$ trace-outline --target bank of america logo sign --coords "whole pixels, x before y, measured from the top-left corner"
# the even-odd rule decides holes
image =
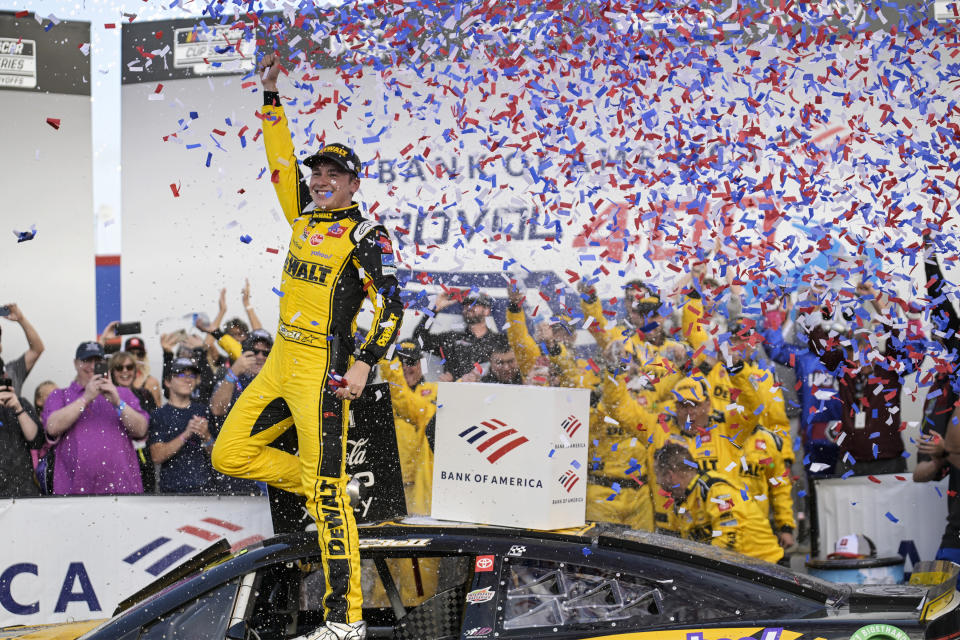
[[[561,422],[561,426],[568,437],[572,438],[579,429],[582,423],[574,416],[571,415]]]
[[[567,492],[570,493],[579,480],[576,470],[571,468],[566,471],[559,479],[560,483]]]
[[[469,427],[457,435],[475,447],[478,452],[486,454],[486,458],[490,463],[494,463],[511,451],[529,440],[500,420],[491,418]]]

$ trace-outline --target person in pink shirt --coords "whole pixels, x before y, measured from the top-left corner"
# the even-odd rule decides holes
[[[134,494],[143,492],[140,470],[132,440],[143,438],[147,433],[149,417],[129,388],[114,386],[108,375],[95,373],[96,364],[104,359],[104,349],[98,342],[84,342],[77,349],[74,364],[77,374],[70,386],[53,391],[45,403],[42,420],[48,440],[55,443],[55,457],[52,493],[59,495],[94,494]]]

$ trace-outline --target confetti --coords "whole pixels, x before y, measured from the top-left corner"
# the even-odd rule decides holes
[[[59,130],[61,125],[61,121],[59,118],[55,118],[48,117],[45,122],[54,129]]]
[[[34,239],[37,235],[37,231],[35,225],[31,225],[30,229],[26,231],[20,231],[14,230],[13,232],[17,239],[17,243],[21,243],[29,241]]]
[[[251,236],[247,234],[243,234],[239,238],[241,242],[246,244],[250,244],[252,240]]]

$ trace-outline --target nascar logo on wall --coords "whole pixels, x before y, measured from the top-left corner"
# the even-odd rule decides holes
[[[432,516],[436,518],[542,529],[552,529],[579,526],[584,523],[586,477],[587,429],[580,426],[588,422],[589,394],[587,390],[476,383],[439,383]]]
[[[0,37],[0,87],[9,88],[35,88],[37,84],[36,45],[34,40],[19,39]]]
[[[255,44],[251,41],[243,39],[234,26],[198,24],[190,28],[174,29],[174,68],[191,68],[195,74],[234,73],[253,69]]]

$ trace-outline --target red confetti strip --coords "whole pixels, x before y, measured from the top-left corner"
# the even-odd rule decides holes
[[[58,118],[46,118],[46,123],[50,126],[56,130],[59,130],[62,121]]]
[[[180,187],[179,184],[174,184],[172,183],[169,185],[174,197],[179,197],[180,193],[179,192]]]

